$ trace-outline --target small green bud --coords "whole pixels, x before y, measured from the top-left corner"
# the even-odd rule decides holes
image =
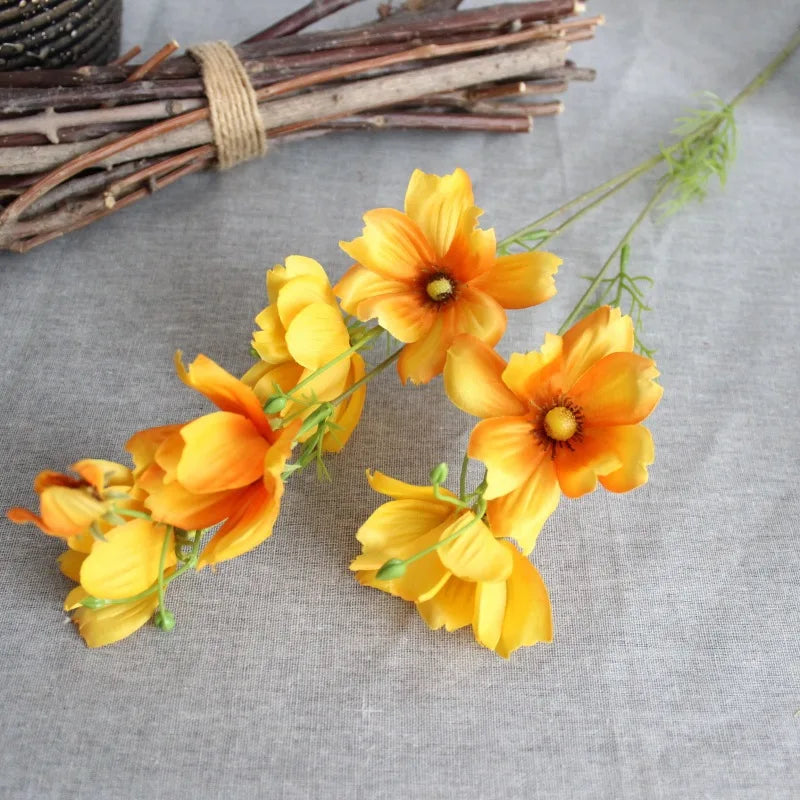
[[[404,560],[393,558],[385,562],[376,573],[377,580],[391,580],[402,577],[406,571],[406,564]]]
[[[106,606],[110,605],[110,601],[92,596],[88,596],[81,601],[81,605],[87,608],[94,610],[106,607]]]
[[[430,480],[433,485],[440,485],[446,481],[449,473],[448,463],[442,462],[433,468],[430,473]]]
[[[250,346],[249,351],[250,355],[254,358],[256,359],[260,359],[260,356],[253,346]]]
[[[173,613],[167,609],[157,609],[154,619],[154,624],[163,631],[168,632],[174,629],[176,623],[175,618]]]
[[[286,396],[274,395],[264,404],[264,411],[268,414],[276,414],[281,412],[287,405],[287,400]]]

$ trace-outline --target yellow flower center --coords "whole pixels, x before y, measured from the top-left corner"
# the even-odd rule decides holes
[[[438,303],[442,302],[448,299],[453,295],[455,287],[453,281],[445,275],[438,275],[427,283],[426,287],[426,291],[431,300]]]
[[[573,411],[564,406],[556,406],[548,411],[544,419],[544,428],[547,436],[556,441],[567,441],[575,434],[578,428],[578,422]]]

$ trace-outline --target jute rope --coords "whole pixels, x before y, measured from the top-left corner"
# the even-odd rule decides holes
[[[244,68],[233,48],[227,42],[219,41],[192,46],[188,52],[199,62],[205,91],[209,104],[211,121],[220,169],[227,169],[241,162],[263,156],[267,149],[267,142],[258,108],[255,93]]]

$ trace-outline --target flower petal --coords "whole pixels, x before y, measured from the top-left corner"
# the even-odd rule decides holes
[[[43,491],[40,498],[41,516],[45,529],[52,534],[65,537],[78,534],[90,527],[90,525],[106,513],[106,505],[89,494],[89,490],[68,488],[60,486],[51,486]]]
[[[130,453],[135,466],[134,475],[138,478],[142,471],[154,463],[156,453],[162,442],[181,429],[182,424],[173,424],[145,429],[134,434],[125,444],[126,451]]]
[[[57,559],[60,571],[66,576],[77,583],[80,582],[80,569],[83,562],[88,554],[75,550],[69,549],[60,555]]]
[[[544,400],[561,394],[561,364],[562,342],[561,337],[550,333],[545,333],[545,342],[540,351],[533,351],[526,354],[512,354],[502,375],[503,382],[517,397],[527,403],[534,402],[542,406]]]
[[[133,476],[130,469],[118,463],[100,459],[85,459],[72,464],[70,469],[80,476],[88,483],[99,491],[111,486],[130,486],[133,482]]]
[[[471,282],[490,270],[495,261],[496,251],[496,237],[493,229],[484,230],[476,227],[478,217],[483,213],[479,208],[473,207],[462,213],[449,250],[438,263],[449,274],[462,283]]]
[[[515,490],[503,496],[489,501],[487,511],[492,532],[499,538],[514,538],[526,554],[530,553],[545,522],[555,510],[559,502],[561,493],[553,462],[548,455],[542,452],[541,459],[528,478]]]
[[[278,292],[290,281],[299,277],[312,278],[321,291],[330,286],[328,276],[321,264],[312,258],[300,255],[290,255],[285,260],[285,265],[276,264],[272,269],[268,270],[266,275],[267,293],[269,302],[272,306],[277,302]]]
[[[422,384],[427,383],[442,372],[445,364],[447,350],[452,341],[453,335],[452,307],[438,313],[431,328],[422,338],[405,346],[402,351],[397,364],[398,373],[403,384],[410,380],[413,384]]]
[[[507,363],[492,348],[473,336],[462,335],[456,337],[448,350],[444,371],[444,383],[447,394],[452,403],[461,410],[478,417],[510,416],[521,415],[526,411],[526,406],[503,384],[502,375]]]
[[[185,443],[177,469],[177,478],[186,489],[195,493],[209,493],[244,487],[261,477],[268,444],[247,418],[228,412],[215,412],[194,420],[183,427],[180,434]]]
[[[433,487],[427,486],[412,485],[386,475],[378,471],[371,472],[366,469],[366,477],[372,489],[379,493],[398,499],[434,500]],[[452,513],[453,505],[446,502],[435,500],[442,508],[446,508]],[[450,497],[456,496],[445,488],[441,488],[441,493]]]
[[[603,306],[585,317],[569,329],[563,336],[563,390],[568,391],[588,368],[608,354],[615,352],[631,352],[634,344],[634,334],[632,321],[629,316],[623,316],[619,308]]]
[[[507,585],[505,581],[498,582],[479,582],[476,587],[474,613],[472,622],[474,635],[477,641],[488,648],[494,650],[501,636],[507,598]]]
[[[95,648],[110,644],[129,636],[149,621],[158,606],[158,594],[153,594],[131,604],[119,604],[96,610],[83,607],[75,609],[72,619],[77,626],[80,634],[90,648]]]
[[[176,565],[172,529],[141,519],[134,519],[109,531],[104,542],[98,540],[80,567],[80,584],[92,596],[108,599],[121,599],[135,595],[151,587],[158,578],[160,557],[167,537],[166,566],[170,567]]]
[[[286,331],[286,344],[293,360],[307,369],[315,370],[332,360],[350,347],[349,335],[341,314],[337,307],[320,302],[310,304],[295,314]]]
[[[530,252],[497,257],[490,270],[471,281],[470,285],[487,293],[506,309],[519,309],[531,307],[544,302],[557,294],[554,277],[562,260],[553,254],[541,251]]]
[[[654,381],[659,374],[652,360],[633,353],[617,352],[606,356],[585,371],[570,393],[570,398],[580,406],[588,426],[599,426],[635,425],[647,417],[658,403],[663,393],[663,388]]]
[[[313,276],[295,278],[287,282],[279,291],[276,305],[281,323],[287,331],[292,322],[299,313],[308,306],[320,304],[338,312],[332,289],[326,282],[323,287]]]
[[[180,350],[175,354],[175,366],[181,380],[188,386],[203,394],[222,411],[240,414],[247,417],[268,441],[273,441],[275,437],[263,412],[261,405],[250,387],[226,371],[204,355],[198,355],[187,370],[183,367]]]
[[[356,535],[357,540],[361,543],[364,552],[380,552],[387,558],[405,558],[407,553],[412,555],[423,548],[417,544],[419,539],[426,536],[431,530],[440,526],[454,513],[455,507],[442,502],[418,499],[401,499],[385,503],[375,510],[359,529]]]
[[[455,576],[451,576],[441,589],[429,600],[416,604],[417,610],[429,627],[434,630],[444,627],[448,631],[453,631],[469,625],[473,619],[476,583],[461,580]]]
[[[527,559],[508,543],[502,543],[510,552],[513,559],[513,570],[506,584],[506,593],[505,610],[500,637],[495,647],[497,653],[504,658],[508,658],[517,648],[543,642],[552,642],[552,613],[547,589],[538,571]]]
[[[334,291],[341,301],[341,307],[349,314],[356,316],[359,304],[364,300],[375,296],[407,292],[409,287],[408,283],[388,279],[359,265],[354,265],[345,274],[334,287]]]
[[[235,511],[245,490],[221,491],[212,493],[194,494],[178,483],[174,482],[150,493],[145,502],[154,519],[188,530],[207,528],[220,523]]]
[[[452,307],[454,316],[454,334],[469,334],[492,346],[500,340],[506,328],[507,320],[505,312],[501,306],[491,297],[487,294],[470,286],[461,286]]]
[[[322,447],[325,452],[339,453],[349,439],[360,419],[365,401],[367,388],[365,383],[345,400],[337,406],[333,421],[337,427],[329,431],[323,438]],[[365,376],[365,363],[361,355],[355,354],[350,358],[350,370],[344,388],[349,388]]]
[[[623,464],[618,470],[599,476],[600,483],[607,489],[614,492],[626,492],[646,483],[648,479],[647,466],[653,463],[655,457],[653,440],[649,430],[641,425],[631,425],[597,429],[593,430],[593,435],[604,442],[609,449],[614,451]]]
[[[256,372],[255,367],[246,373],[242,380],[246,382],[258,375],[257,379],[251,384],[255,394],[261,404],[265,403],[275,392],[276,385],[281,391],[289,392],[298,384],[304,372],[302,366],[290,361],[276,366],[265,364],[266,370]]]
[[[474,206],[474,198],[470,178],[463,169],[458,168],[451,174],[441,176],[425,173],[417,169],[412,173],[406,193],[404,206],[406,214],[417,224],[433,247],[437,258],[441,260],[449,250],[463,212]]]
[[[529,477],[540,461],[541,451],[535,441],[531,422],[523,417],[507,416],[487,419],[480,422],[474,428],[469,441],[468,452],[469,457],[482,461],[487,468],[487,481],[488,487],[484,497],[488,500],[499,497],[512,491],[518,487]]]
[[[415,289],[410,291],[374,296],[360,302],[357,311],[358,318],[362,320],[377,319],[379,325],[389,332],[396,339],[405,343],[416,342],[430,331],[437,317],[437,309],[422,298],[419,291]]]
[[[256,316],[255,321],[261,330],[253,331],[251,342],[252,346],[262,360],[270,364],[281,364],[289,359],[289,354],[285,338],[285,328],[279,316],[277,307],[271,304]]]
[[[394,209],[380,208],[367,212],[363,217],[365,224],[363,235],[349,242],[340,242],[340,247],[359,264],[387,279],[407,282],[415,281],[423,269],[435,262],[435,252],[416,223],[404,214]]]
[[[572,450],[565,447],[556,450],[554,464],[562,492],[569,497],[577,498],[596,489],[598,475],[605,475],[616,471],[622,467],[622,460],[602,436],[598,436],[595,429],[584,429],[581,440],[575,443]]]
[[[475,522],[475,515],[468,511],[461,515],[441,532],[440,543],[461,529],[465,531],[450,542],[441,545],[438,549],[439,557],[446,568],[456,577],[472,581],[503,581],[511,574],[512,560],[509,553],[481,521]]]

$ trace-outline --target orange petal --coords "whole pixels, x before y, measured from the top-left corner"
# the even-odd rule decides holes
[[[596,434],[596,430],[584,428],[580,441],[569,440],[574,450],[563,447],[557,449],[554,460],[555,467],[562,492],[569,497],[576,498],[596,489],[598,475],[605,475],[616,471],[622,467],[622,461],[602,436]]]
[[[588,368],[608,354],[615,352],[631,352],[634,344],[634,332],[631,317],[622,315],[620,309],[603,306],[590,314],[571,327],[563,336],[563,390],[568,391]]]
[[[64,486],[73,488],[85,486],[85,482],[81,479],[51,470],[44,470],[39,473],[34,481],[33,487],[35,492],[39,495],[46,488],[50,486]]]
[[[556,294],[554,276],[563,260],[552,254],[540,251],[501,256],[497,258],[490,270],[481,275],[470,283],[472,287],[480,289],[491,296],[502,306],[507,309],[519,309],[531,307],[544,302]]]
[[[106,513],[106,505],[89,494],[89,490],[68,488],[60,486],[51,486],[43,491],[40,499],[41,509],[41,518],[44,525],[44,529],[55,535],[66,537],[78,534],[87,529],[97,520]]]
[[[481,291],[468,286],[461,286],[452,307],[454,315],[454,334],[469,334],[492,346],[498,342],[505,331],[507,321],[505,311],[493,298]]]
[[[452,575],[440,590],[429,600],[416,604],[419,613],[430,628],[434,630],[444,627],[448,631],[454,631],[470,624],[473,616],[475,599],[475,583],[462,580]]]
[[[527,559],[508,543],[501,543],[511,553],[513,560],[513,570],[506,584],[505,610],[500,637],[495,647],[497,653],[504,658],[508,658],[517,648],[543,642],[551,642],[553,633],[551,605],[546,587],[538,571]]]
[[[507,416],[487,419],[478,423],[471,434],[468,449],[469,457],[482,461],[487,467],[487,482],[488,486],[485,496],[487,500],[499,497],[512,491],[521,485],[531,474],[540,462],[541,451],[534,438],[532,423],[524,417]]]
[[[452,307],[437,314],[435,321],[429,331],[420,339],[404,347],[398,361],[398,373],[403,384],[409,380],[413,383],[420,384],[427,383],[442,372],[445,364],[447,350],[452,341],[453,335]]]
[[[316,370],[350,348],[349,335],[338,307],[315,301],[295,314],[286,331],[286,342],[290,355],[295,362],[310,370]]]
[[[113,643],[129,636],[149,621],[158,605],[158,594],[153,594],[131,604],[119,604],[96,610],[81,607],[75,610],[72,618],[86,644],[92,648],[99,647]]]
[[[546,332],[545,342],[540,351],[533,351],[526,354],[512,354],[502,375],[503,382],[516,396],[526,402],[534,402],[540,405],[548,399],[561,393],[561,364],[562,342],[561,337]]]
[[[457,230],[463,213],[475,205],[470,178],[464,170],[458,168],[452,174],[441,176],[425,173],[417,169],[411,175],[405,198],[405,212],[419,227],[433,247],[436,258],[440,261],[447,254]]]
[[[366,476],[372,489],[379,493],[398,499],[434,500],[433,488],[429,486],[412,485],[386,475],[378,471],[371,472],[367,469]],[[441,507],[449,509],[452,513],[452,504],[437,500]],[[455,497],[453,493],[442,487],[441,493],[450,497]]]
[[[441,545],[438,549],[439,556],[444,566],[456,577],[472,581],[503,581],[511,574],[512,560],[508,552],[481,521],[475,522],[475,515],[466,510],[441,531],[440,542],[444,542],[450,536],[461,530],[464,532],[451,541]]]
[[[364,320],[377,318],[378,324],[386,330],[395,338],[404,343],[415,342],[422,338],[431,330],[437,317],[437,310],[432,304],[425,302],[417,289],[405,292],[374,296],[360,302],[357,311],[358,318]]]
[[[663,388],[654,381],[659,374],[652,360],[633,353],[617,352],[606,356],[589,368],[574,386],[569,397],[580,406],[588,425],[599,426],[635,425],[648,416],[655,407],[663,394]]]
[[[435,262],[435,252],[416,223],[404,214],[394,209],[380,208],[367,212],[363,217],[365,224],[363,235],[349,242],[340,242],[340,247],[357,262],[368,269],[386,278],[407,283],[415,280],[420,274],[422,269]]]
[[[503,384],[502,375],[507,363],[492,348],[474,337],[467,335],[456,336],[448,350],[444,373],[444,383],[447,394],[452,403],[461,410],[478,417],[513,416],[525,414],[526,406]]]
[[[133,476],[130,469],[118,463],[100,459],[84,459],[73,464],[70,468],[92,486],[99,491],[109,486],[130,486],[133,482]]]
[[[170,483],[176,479],[178,466],[185,446],[185,442],[179,430],[174,433],[163,441],[159,446],[155,454],[154,460],[156,464],[163,472],[159,479],[164,483]]]
[[[322,447],[325,452],[340,452],[347,442],[360,419],[365,401],[367,387],[365,383],[337,407],[333,419],[337,427],[325,434],[322,443]],[[361,356],[354,354],[350,360],[350,371],[344,388],[348,388],[365,376],[365,364]]]
[[[408,291],[408,283],[388,279],[359,265],[354,265],[345,274],[335,286],[334,291],[341,300],[341,307],[350,314],[356,317],[358,306],[362,301],[371,297]]]
[[[109,531],[104,542],[98,540],[80,567],[80,585],[92,596],[109,599],[122,599],[133,596],[149,588],[157,581],[161,554],[167,536],[165,565],[171,568],[176,562],[172,532],[170,528],[141,519],[134,519]]]
[[[164,440],[180,430],[182,424],[172,424],[143,430],[135,434],[126,442],[125,449],[131,454],[135,467],[135,475],[139,478],[139,473],[154,462],[156,452]]]
[[[20,507],[13,507],[7,510],[6,515],[9,520],[16,524],[25,524],[29,523],[35,525],[46,534],[54,536],[63,536],[51,530],[47,527],[42,519],[33,512],[27,509]]]
[[[263,476],[263,462],[269,445],[249,420],[237,414],[222,411],[203,416],[184,426],[180,434],[185,443],[177,469],[177,478],[185,488],[194,493],[209,493],[244,487]]]
[[[488,515],[491,528],[494,535],[500,538],[512,538],[517,541],[525,554],[530,553],[545,522],[557,507],[561,493],[553,462],[548,454],[542,453],[539,463],[528,478],[514,491],[488,502]]]
[[[204,395],[222,411],[240,414],[249,418],[263,436],[269,441],[274,440],[274,434],[270,427],[259,402],[251,388],[220,367],[210,359],[201,354],[192,363],[187,372],[180,359],[181,353],[177,352],[175,358],[175,366],[181,380],[187,385]]]
[[[446,271],[463,284],[474,280],[491,269],[495,261],[496,249],[496,239],[493,229],[484,230],[476,227],[477,218],[483,213],[480,209],[474,207],[463,212],[449,250],[439,263]]]
[[[647,466],[653,463],[655,457],[653,439],[648,429],[641,425],[631,425],[597,429],[593,429],[593,435],[604,442],[606,446],[618,456],[622,463],[620,469],[599,477],[601,484],[607,489],[614,492],[626,492],[646,483],[648,479]]]
[[[193,494],[176,481],[152,492],[147,498],[145,504],[150,511],[154,519],[188,530],[206,528],[218,524],[232,514],[238,506],[244,490],[222,491],[213,493]]]

